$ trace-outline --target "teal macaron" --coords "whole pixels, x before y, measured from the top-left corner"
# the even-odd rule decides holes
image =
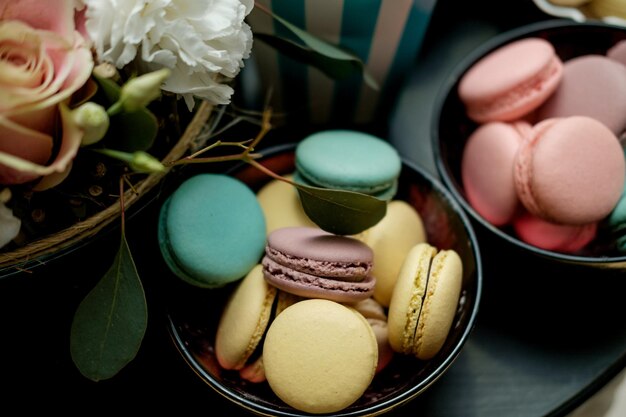
[[[306,185],[359,192],[377,197],[384,200],[389,200],[395,195],[402,164],[400,156],[394,147],[382,139],[366,133],[352,130],[326,130],[311,134],[298,143],[295,153],[296,172],[294,174],[294,180]]]
[[[159,213],[158,236],[159,244],[163,258],[172,272],[183,280],[193,285],[206,288],[217,288],[244,277],[260,260],[264,252],[266,235],[266,226],[263,212],[252,190],[244,183],[230,176],[218,174],[198,174],[186,180],[170,195],[162,206]]]
[[[608,224],[614,239],[616,248],[621,252],[626,252],[626,183],[621,198],[620,199],[608,218]]]

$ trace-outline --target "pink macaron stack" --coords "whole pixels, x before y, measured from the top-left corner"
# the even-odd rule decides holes
[[[464,147],[461,163],[461,177],[468,202],[480,216],[496,227],[510,228],[519,239],[538,248],[565,253],[577,253],[593,240],[602,222],[614,209],[623,191],[626,175],[626,163],[618,137],[626,131],[626,70],[617,45],[604,55],[583,55],[562,62],[550,41],[537,37],[527,37],[499,47],[475,63],[460,79],[458,93],[469,118],[478,124]]]

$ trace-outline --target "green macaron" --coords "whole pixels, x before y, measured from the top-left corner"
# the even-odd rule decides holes
[[[348,130],[326,130],[309,135],[298,144],[295,155],[296,171],[293,178],[298,182],[319,187],[353,191],[371,195],[384,200],[390,200],[395,194],[397,190],[397,184],[402,164],[398,153],[395,148],[381,138],[363,132]]]
[[[162,205],[159,217],[158,236],[161,252],[165,261],[173,273],[188,283],[205,288],[216,288],[244,277],[259,261],[264,252],[266,232],[264,215],[254,193],[246,184],[230,176],[217,174],[199,174],[184,181]]]

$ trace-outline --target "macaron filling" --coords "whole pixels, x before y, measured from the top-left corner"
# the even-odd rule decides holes
[[[370,273],[372,268],[372,262],[345,261],[347,262],[335,261],[314,260],[307,258],[292,256],[268,246],[266,246],[266,255],[278,264],[284,265],[291,269],[307,274],[332,278],[343,281],[352,281],[356,282],[361,281],[367,277]]]
[[[432,259],[435,255],[437,251],[435,247],[429,247],[421,251],[413,281],[412,292],[409,303],[406,310],[406,316],[405,327],[403,332],[402,349],[402,353],[410,354],[414,353],[416,340],[419,340],[418,330],[419,326],[419,319],[423,309],[424,301],[427,293],[427,289]]]
[[[340,302],[351,302],[370,297],[373,293],[375,282],[375,278],[370,274],[360,281],[347,281],[341,280],[336,277],[328,277],[318,276],[299,271],[280,264],[265,256],[262,261],[264,275],[266,280],[272,285],[284,291],[307,298],[322,298]]]

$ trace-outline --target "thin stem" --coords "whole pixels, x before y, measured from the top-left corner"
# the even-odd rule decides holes
[[[122,236],[126,235],[125,234],[125,210],[124,189],[124,176],[120,176],[119,186],[120,198],[121,220],[121,228]]]
[[[250,158],[244,158],[243,160],[257,169],[271,177],[277,180],[279,180],[295,186],[298,184],[290,180],[275,173],[261,164],[255,160]]]

